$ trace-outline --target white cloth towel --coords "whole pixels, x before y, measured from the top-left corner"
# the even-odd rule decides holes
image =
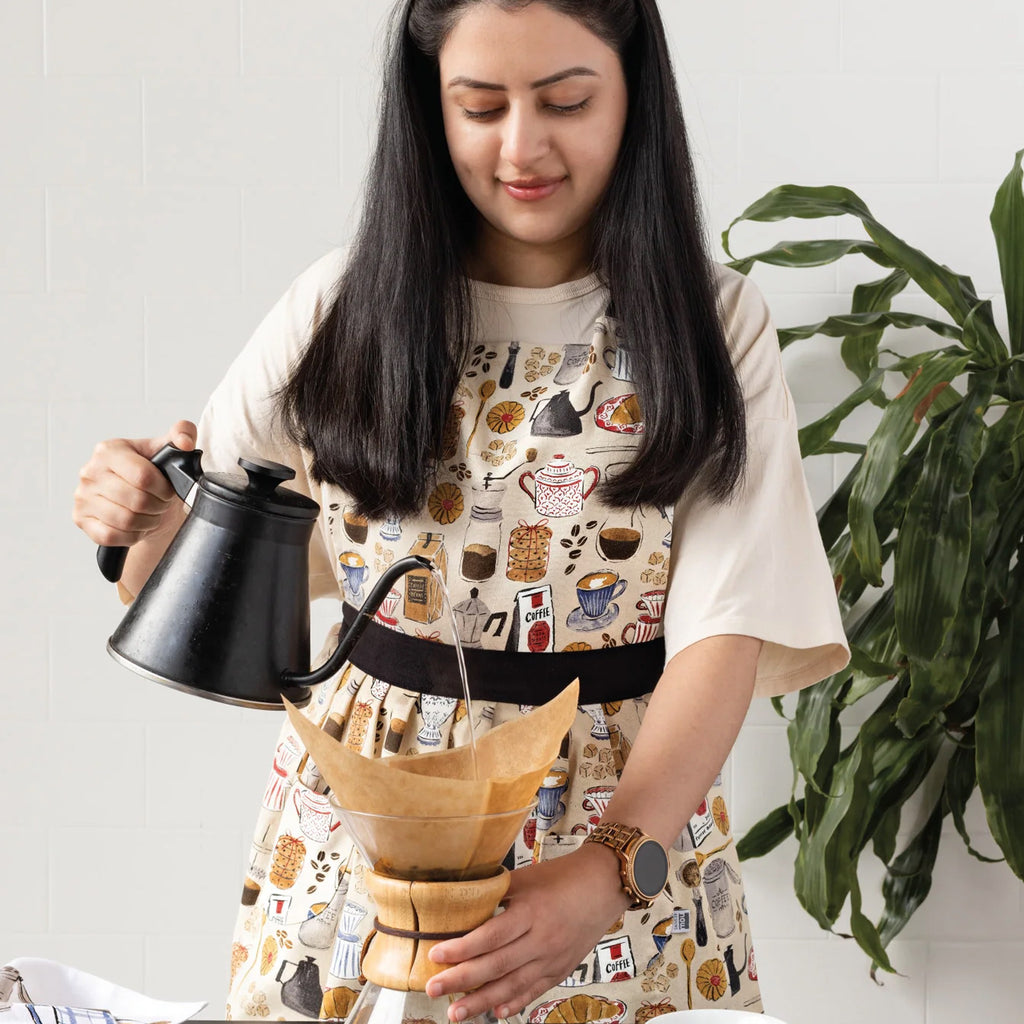
[[[116,1021],[124,1022],[180,1024],[196,1015],[206,1006],[206,1002],[170,1002],[157,1000],[75,968],[52,960],[26,957],[13,959],[0,972],[0,1024],[33,1024],[37,1019],[47,1024],[99,1022],[104,1020],[103,1011]],[[100,1012],[88,1015],[62,1012],[71,1010],[85,1009]],[[34,1004],[36,1017],[29,1011],[26,1004]]]

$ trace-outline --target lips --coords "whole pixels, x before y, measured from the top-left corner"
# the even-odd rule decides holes
[[[517,200],[528,201],[546,198],[556,192],[564,182],[565,178],[543,178],[521,179],[514,181],[502,182],[504,188],[509,195]]]

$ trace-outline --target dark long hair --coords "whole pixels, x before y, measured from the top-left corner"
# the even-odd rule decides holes
[[[333,302],[279,397],[290,436],[311,451],[314,478],[341,486],[365,515],[412,514],[423,508],[439,458],[449,407],[473,339],[473,309],[464,260],[473,242],[478,215],[456,177],[445,138],[440,101],[438,52],[465,9],[483,0],[405,0],[396,10],[386,58],[377,140],[366,189],[362,218]],[[672,504],[699,474],[713,499],[726,500],[743,472],[746,452],[742,394],[726,347],[678,93],[656,0],[486,0],[511,11],[538,1],[577,20],[617,51],[623,64],[629,97],[626,128],[611,181],[594,214],[592,266],[608,284],[615,317],[630,343],[630,370],[643,412],[645,431],[632,464],[602,483],[601,499],[613,507]]]

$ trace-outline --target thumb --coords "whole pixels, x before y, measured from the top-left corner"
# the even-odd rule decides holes
[[[192,451],[196,446],[198,432],[196,424],[187,420],[180,420],[171,427],[166,437],[167,442],[184,451]]]
[[[174,424],[168,432],[162,436],[140,439],[129,442],[134,449],[145,458],[150,459],[166,445],[171,444],[184,451],[190,451],[195,448],[197,437],[197,426],[190,421],[182,420]]]

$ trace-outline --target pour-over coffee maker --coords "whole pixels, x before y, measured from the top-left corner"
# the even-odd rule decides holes
[[[410,1019],[447,1022],[447,1009],[456,996],[431,997],[425,992],[428,980],[446,968],[429,960],[429,950],[440,942],[463,935],[492,917],[509,885],[509,873],[501,861],[532,810],[532,806],[500,813],[454,816],[449,818],[383,815],[350,811],[335,804],[335,809],[366,862],[363,879],[378,908],[373,930],[362,953],[361,969],[367,983],[346,1018],[346,1024],[399,1024]],[[467,1023],[493,1024],[499,1019],[489,1012],[467,1019]],[[517,1014],[501,1019],[517,1024],[523,1019]],[[444,839],[436,844],[429,840],[430,834]]]
[[[330,989],[324,996],[324,1009],[345,1015],[346,1024],[401,1024],[405,1021],[429,1019],[444,1024],[453,997],[432,998],[426,994],[427,981],[445,968],[428,960],[434,944],[466,934],[493,916],[511,881],[503,862],[536,803],[536,795],[559,752],[562,741],[577,713],[579,686],[575,680],[552,700],[489,730],[475,741],[475,750],[459,747],[422,754],[378,759],[363,757],[323,731],[291,705],[286,705],[293,728],[329,786],[334,811],[354,843],[363,862],[361,881],[377,906],[373,929],[359,957],[358,937],[352,935],[354,950],[367,983],[355,1003],[342,1007]],[[480,1014],[475,1021],[494,1022],[492,1014]]]

